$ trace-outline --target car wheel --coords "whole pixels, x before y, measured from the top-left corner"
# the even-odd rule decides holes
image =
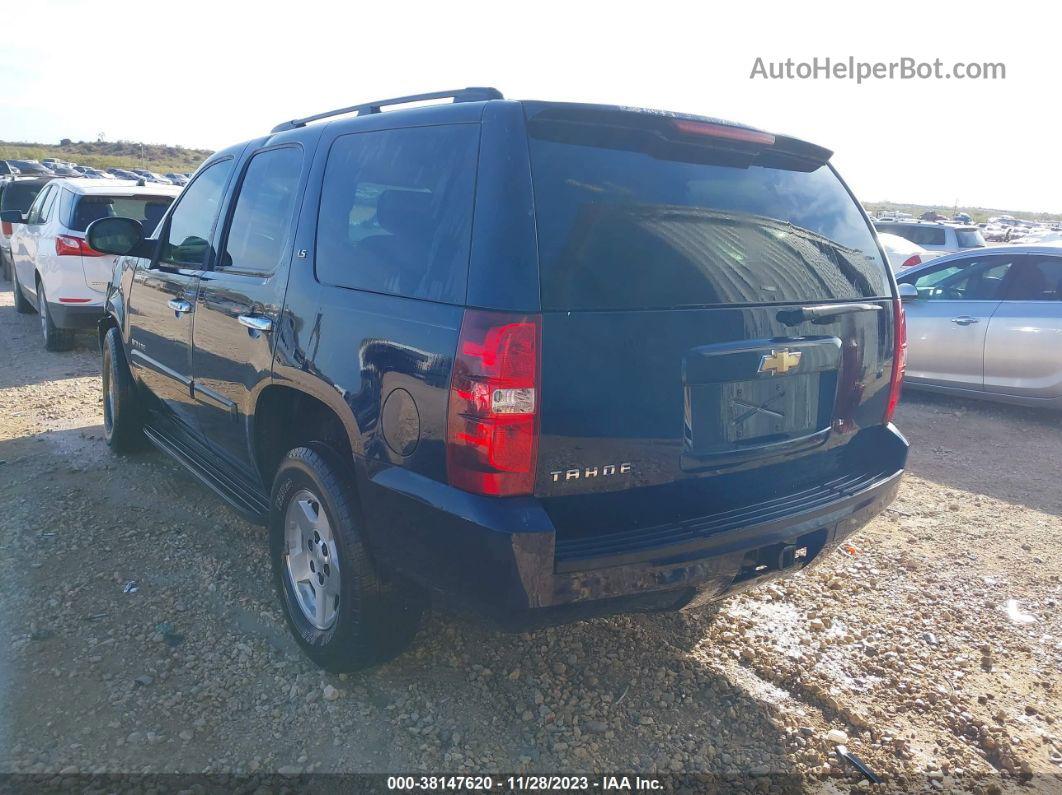
[[[54,324],[49,311],[43,282],[38,281],[37,285],[38,309],[45,350],[56,352],[68,350],[73,345],[73,333],[68,330],[59,328]]]
[[[16,311],[21,314],[31,314],[34,310],[33,306],[25,296],[18,281],[17,272],[12,266],[12,277],[14,301]]]
[[[118,328],[110,328],[105,336],[102,354],[102,381],[104,420],[104,438],[112,450],[117,453],[131,452],[141,447],[144,439],[142,432],[143,424],[141,405],[127,363]]]
[[[9,281],[11,280],[11,268],[5,255],[0,250],[0,271],[4,280]]]
[[[371,561],[361,533],[349,471],[332,449],[319,442],[290,450],[283,459],[274,480],[269,521],[271,557],[276,586],[290,628],[299,646],[318,666],[333,672],[353,671],[387,659],[400,652],[412,640],[424,605],[418,591],[408,584],[382,578]]]

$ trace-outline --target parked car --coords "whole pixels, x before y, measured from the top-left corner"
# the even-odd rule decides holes
[[[53,173],[50,169],[38,162],[29,160],[7,160],[9,164],[18,168],[19,172],[23,175],[36,176],[52,176]]]
[[[22,214],[26,213],[36,197],[46,184],[51,181],[52,177],[19,177],[0,180],[0,211],[17,211]],[[4,278],[10,280],[12,276],[11,263],[11,237],[13,233],[12,222],[0,220],[0,265]]]
[[[878,238],[886,254],[890,266],[894,272],[926,262],[938,255],[936,255],[900,236],[885,232],[878,233]]]
[[[932,391],[1046,408],[1062,408],[1062,267],[1062,247],[1055,245],[1020,246],[1016,245],[959,253],[939,258],[926,265],[910,269],[897,277],[901,285],[913,285],[918,297],[906,303],[909,339],[908,385]]]
[[[939,254],[984,247],[986,243],[977,226],[917,221],[898,221],[894,222],[875,222],[878,233],[885,232],[902,237],[928,250]]]
[[[107,172],[118,179],[137,181],[141,179],[140,175],[127,170],[116,168],[108,168]]]
[[[135,221],[107,217],[88,227],[89,245],[118,256],[101,329],[105,438],[118,451],[146,435],[254,521],[268,525],[274,580],[298,645],[319,665],[336,671],[369,664],[399,650],[412,635],[426,594],[474,605],[514,626],[562,621],[600,613],[672,609],[739,591],[817,561],[894,499],[908,447],[891,423],[903,372],[903,312],[870,224],[818,145],[716,120],[615,107],[503,100],[495,89],[466,89],[377,102],[280,124],[267,136],[217,152],[198,171],[152,237]],[[380,112],[380,107],[444,96],[455,102]]]
[[[72,168],[59,164],[51,167],[52,172],[57,176],[66,177],[78,177],[82,176],[81,174]]]
[[[188,179],[184,174],[168,173],[164,176],[173,184],[182,186],[188,183]]]
[[[160,175],[150,171],[142,169],[132,169],[133,172],[146,181],[161,184],[171,184],[170,180]]]
[[[86,244],[85,231],[92,220],[119,215],[136,219],[147,229],[153,229],[179,191],[171,187],[118,186],[105,182],[78,178],[51,180],[40,192],[26,213],[15,210],[4,212],[0,219],[14,226],[11,238],[11,250],[16,311],[27,313],[36,309],[40,315],[45,349],[57,351],[69,348],[75,330],[93,328],[103,316],[103,302],[113,260]]]
[[[0,160],[0,176],[11,176],[18,175],[21,173],[19,169],[8,161],[4,160]]]

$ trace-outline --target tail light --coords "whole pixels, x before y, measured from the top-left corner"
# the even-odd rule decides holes
[[[13,227],[11,222],[4,221],[0,223],[0,231],[4,236],[9,237],[13,234]]]
[[[915,254],[910,257],[904,261],[901,265],[901,267],[909,267],[921,264],[922,261],[920,255]]]
[[[57,235],[55,241],[55,248],[57,256],[70,255],[77,255],[89,257],[94,257],[105,256],[103,253],[89,247],[86,240],[78,237],[62,235]]]
[[[540,318],[536,315],[520,316],[466,309],[462,324],[449,395],[447,434],[447,471],[450,484],[468,491],[485,495],[506,496],[531,494],[534,486],[538,439]]]
[[[894,326],[895,346],[890,387],[884,422],[888,423],[892,421],[899,401],[906,367],[907,351],[906,324],[904,307],[899,299],[894,299]]]

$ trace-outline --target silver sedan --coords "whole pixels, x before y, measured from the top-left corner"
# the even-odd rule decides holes
[[[1062,246],[1043,245],[1039,246],[997,246],[943,256],[905,271],[897,279],[905,298],[908,335],[908,360],[905,385],[928,390],[1031,406],[1062,409]]]

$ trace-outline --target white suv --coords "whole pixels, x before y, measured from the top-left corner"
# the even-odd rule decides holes
[[[0,219],[13,224],[10,252],[13,269],[13,287],[16,310],[23,313],[39,311],[45,348],[54,351],[69,349],[75,330],[93,328],[102,314],[105,293],[111,274],[114,259],[90,248],[84,238],[86,227],[94,220],[114,215],[142,220],[146,235],[151,233],[181,188],[175,186],[79,179],[53,179],[40,192],[25,215],[11,210],[0,214]]]
[[[874,226],[879,233],[887,233],[901,237],[931,252],[936,256],[971,249],[985,247],[986,242],[977,226],[948,223],[912,220],[913,221],[875,221]]]

